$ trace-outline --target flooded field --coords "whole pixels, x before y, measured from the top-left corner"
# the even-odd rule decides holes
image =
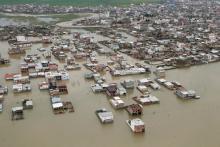
[[[89,17],[89,14],[62,14],[64,15],[56,14],[46,14],[42,15],[24,14],[20,14],[4,13],[0,13],[0,26],[2,27],[12,25],[14,26],[25,25],[25,26],[30,25],[45,24],[43,25],[53,24],[65,21],[68,21],[76,19],[78,20],[80,18],[88,15]]]
[[[3,26],[16,25],[27,25],[30,23],[26,22],[18,22],[12,19],[6,18],[0,18],[0,26],[5,27]]]
[[[220,119],[219,115],[220,111],[219,87],[220,63],[216,63],[188,68],[168,71],[166,79],[180,81],[187,89],[194,89],[201,96],[201,100],[191,100],[185,101],[178,98],[170,91],[163,87],[158,91],[152,91],[153,95],[157,96],[160,100],[160,104],[144,106],[144,114],[140,117],[146,123],[146,132],[143,134],[133,134],[128,126],[126,125],[125,120],[131,118],[125,110],[114,110],[111,106],[105,94],[94,94],[91,90],[89,86],[95,82],[84,79],[84,73],[89,71],[84,67],[79,71],[69,71],[71,78],[67,83],[69,94],[60,96],[72,102],[75,108],[75,112],[62,115],[54,115],[50,103],[48,91],[40,91],[38,88],[38,83],[45,80],[43,78],[31,79],[32,92],[14,95],[12,91],[12,82],[5,81],[3,77],[5,73],[15,72],[20,72],[19,67],[20,63],[23,59],[22,56],[11,56],[11,66],[0,66],[0,83],[9,87],[9,94],[5,96],[4,106],[4,110],[0,117],[0,147],[26,147],[30,146],[35,147],[43,146],[48,147],[76,147],[97,147],[101,146],[110,147],[118,146],[125,147],[181,147],[219,147],[220,143],[219,139],[220,133]],[[34,109],[29,111],[24,111],[24,120],[18,121],[11,121],[11,107],[14,106],[24,98],[31,98],[34,103]],[[102,106],[113,112],[115,118],[113,124],[105,125],[101,124],[95,115],[94,111]],[[146,74],[113,78],[107,71],[105,76],[108,83],[114,82],[118,83],[124,79],[128,78],[136,80],[145,77],[150,77],[154,78],[153,74],[151,75]],[[128,104],[133,103],[132,96],[142,95],[135,89],[130,91],[127,96],[121,98]],[[8,56],[7,52],[9,47],[7,42],[0,42],[1,46],[0,53],[4,56]],[[31,50],[27,50],[27,54],[40,52],[36,49],[43,46],[40,44],[35,44]],[[98,61],[106,63],[109,57],[103,56],[98,56]],[[128,61],[134,63],[138,61],[126,56],[125,57]],[[99,40],[103,37],[97,36],[94,40]],[[64,66],[56,60],[52,60],[60,64],[60,68]],[[78,61],[81,65],[87,61]]]

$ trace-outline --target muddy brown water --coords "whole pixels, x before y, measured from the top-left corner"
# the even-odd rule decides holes
[[[41,147],[99,147],[103,146],[108,147],[177,147],[220,147],[220,119],[219,115],[220,111],[219,82],[220,84],[220,63],[216,63],[183,69],[170,70],[166,74],[168,80],[175,80],[180,82],[188,89],[194,89],[202,98],[198,100],[194,100],[184,101],[176,97],[173,92],[162,87],[161,91],[152,91],[152,94],[156,96],[160,99],[160,104],[144,106],[144,114],[140,117],[146,124],[146,132],[143,134],[133,134],[128,126],[126,125],[125,120],[131,118],[126,111],[120,110],[114,110],[109,103],[107,97],[103,94],[93,94],[89,86],[95,82],[84,79],[84,73],[89,71],[83,67],[81,71],[69,71],[71,78],[67,83],[70,94],[61,96],[62,99],[71,101],[75,108],[75,113],[66,113],[62,115],[54,115],[50,104],[48,92],[38,90],[38,83],[45,80],[42,78],[31,80],[32,91],[28,93],[16,94],[12,94],[12,81],[5,81],[3,77],[5,73],[15,72],[19,72],[19,63],[23,60],[21,56],[11,57],[11,66],[0,66],[0,83],[9,87],[9,94],[5,96],[4,107],[4,111],[0,115],[0,147]],[[24,111],[24,120],[16,121],[11,121],[10,117],[11,107],[18,105],[23,98],[29,98],[33,99],[34,105],[34,109],[29,111]],[[102,107],[104,107],[113,112],[114,116],[114,123],[106,125],[101,124],[94,113],[95,110]],[[135,79],[136,80],[145,77],[153,77],[153,75],[140,75],[112,78],[108,72],[104,75],[108,82],[119,82],[127,78]],[[135,88],[133,91],[129,91],[128,95],[121,98],[128,104],[133,103],[132,96],[141,95]],[[8,58],[7,50],[9,46],[6,42],[0,42],[1,46],[0,53]],[[35,48],[42,47],[41,43],[33,46],[32,50],[27,50],[27,53],[39,53]],[[102,56],[98,56],[98,60],[105,63],[109,57]],[[129,62],[138,62],[126,56]],[[85,62],[78,62],[81,64]]]

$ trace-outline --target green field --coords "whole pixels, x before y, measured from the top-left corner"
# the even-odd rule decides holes
[[[144,3],[156,3],[164,1],[165,0],[0,0],[0,5],[5,4],[38,4],[42,4],[59,5],[64,5],[81,6],[96,6],[103,5],[122,6],[126,6],[132,3],[135,4]]]

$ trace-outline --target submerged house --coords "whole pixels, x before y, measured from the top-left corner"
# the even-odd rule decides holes
[[[21,101],[23,102],[22,103],[23,109],[33,109],[33,101],[30,99],[25,99]]]
[[[10,60],[2,57],[0,53],[0,65],[3,65],[11,63],[10,62]]]
[[[114,118],[113,115],[113,113],[109,111],[108,111],[104,108],[100,109],[99,109],[95,111],[96,114],[99,119],[102,123],[112,123]]]
[[[122,86],[127,89],[133,89],[134,87],[134,80],[128,79],[127,79],[122,82],[121,83]]]
[[[197,95],[196,96],[196,92],[192,90],[187,90],[184,88],[178,88],[175,92],[175,94],[179,97],[183,99],[198,99],[201,97]]]
[[[125,106],[125,104],[123,100],[119,97],[113,97],[113,98],[109,100],[112,106],[116,109],[124,108]]]
[[[24,54],[26,53],[25,49],[17,47],[13,47],[9,49],[8,52],[9,55]]]
[[[8,93],[8,88],[9,87],[5,86],[0,85],[0,95],[3,95]]]
[[[62,102],[60,97],[58,96],[52,96],[51,99],[51,103],[54,114],[59,114],[64,113],[64,106]]]
[[[113,84],[109,84],[109,85],[106,89],[106,94],[109,96],[117,96],[118,95],[118,91],[117,84],[115,83],[111,83]]]
[[[30,89],[32,89],[30,84],[14,84],[12,88],[14,93],[28,92],[32,90]]]
[[[69,80],[69,73],[65,71],[60,71],[58,72],[45,72],[45,76],[46,80],[54,79],[55,80]]]
[[[141,115],[143,111],[143,109],[142,105],[138,104],[132,104],[128,106],[127,107],[126,109],[127,111],[130,115]]]
[[[138,85],[142,85],[149,86],[152,82],[153,81],[149,78],[145,78],[143,79],[137,80],[138,84]]]
[[[160,68],[157,68],[154,72],[157,78],[164,78],[166,76],[165,71],[162,67],[158,67]]]
[[[131,129],[134,133],[140,133],[145,132],[145,124],[141,119],[137,118],[131,120],[127,120],[126,122]]]
[[[16,84],[21,84],[30,83],[30,81],[29,76],[23,76],[19,74],[20,75],[14,75],[13,78],[13,82]]]
[[[13,120],[17,120],[24,119],[23,112],[23,107],[13,107],[12,110],[12,117],[11,115],[12,119]]]
[[[144,96],[137,97],[133,97],[134,100],[138,103],[142,105],[155,104],[160,102],[158,98],[152,95],[142,95]]]

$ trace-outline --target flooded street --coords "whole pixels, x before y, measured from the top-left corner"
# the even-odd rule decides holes
[[[119,146],[124,147],[186,147],[219,147],[220,143],[219,137],[220,135],[220,119],[219,115],[220,111],[219,86],[220,81],[219,77],[220,73],[220,63],[215,63],[183,69],[170,70],[166,74],[166,79],[171,80],[178,81],[183,84],[186,88],[195,90],[201,96],[201,100],[191,100],[185,101],[176,97],[173,92],[163,87],[158,91],[152,91],[152,94],[156,96],[160,99],[160,104],[144,106],[144,112],[141,118],[146,123],[146,132],[143,134],[133,134],[125,122],[130,117],[126,111],[113,109],[108,100],[105,94],[94,94],[89,86],[95,82],[84,79],[84,73],[89,71],[84,67],[78,71],[69,71],[71,79],[67,83],[69,95],[63,95],[60,97],[72,102],[75,109],[75,113],[68,113],[61,115],[54,115],[51,106],[48,91],[40,91],[37,84],[45,78],[31,79],[32,92],[13,95],[11,81],[5,81],[4,74],[9,73],[20,73],[19,64],[23,60],[23,56],[12,56],[10,66],[1,66],[0,71],[0,83],[9,87],[9,93],[5,96],[4,105],[4,110],[0,117],[0,147],[38,147],[42,146],[49,147],[76,147],[96,147],[100,146],[111,147],[115,147]],[[25,98],[29,98],[33,100],[34,104],[34,110],[29,110],[24,112],[24,120],[18,121],[11,121],[11,108]],[[104,107],[113,112],[114,116],[114,124],[102,125],[97,118],[95,114],[95,110],[102,107]],[[107,83],[118,82],[128,78],[136,80],[145,77],[150,77],[154,78],[153,74],[150,75],[146,74],[112,78],[108,71],[105,75]],[[128,92],[127,96],[122,98],[126,104],[130,104],[134,102],[131,98],[134,96],[141,96],[140,92],[135,89]],[[7,42],[0,42],[1,46],[1,54],[8,57],[7,53],[9,46]],[[26,54],[35,53],[41,53],[36,49],[43,46],[40,44],[34,44],[31,50],[27,50]],[[103,56],[98,56],[98,61],[106,63],[109,57]],[[127,56],[125,58],[133,64],[138,61]],[[63,64],[60,63],[58,67],[63,68]],[[51,59],[57,63],[59,63],[55,58]],[[87,61],[79,61],[81,65]],[[97,36],[96,40],[101,39]]]

